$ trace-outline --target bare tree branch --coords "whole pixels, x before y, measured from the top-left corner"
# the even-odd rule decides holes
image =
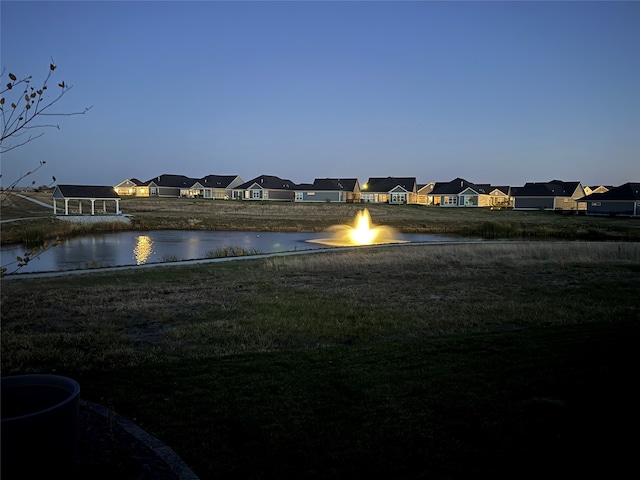
[[[56,67],[52,60],[47,74],[39,89],[30,85],[32,77],[30,76],[19,79],[12,72],[7,75],[9,81],[0,92],[0,95],[8,95],[0,97],[0,107],[2,122],[2,127],[0,133],[0,153],[5,153],[36,139],[45,134],[30,136],[26,141],[15,144],[6,144],[14,137],[19,136],[22,130],[32,128],[47,128],[53,126],[48,124],[37,125],[31,124],[38,116],[71,116],[85,114],[91,107],[87,107],[83,111],[64,113],[48,112],[50,108],[61,100],[63,96],[71,90],[72,86],[67,84],[63,81],[57,85],[60,89],[59,93],[48,101],[45,94],[49,86],[49,82]]]
[[[31,142],[32,141],[44,135],[44,132],[42,132],[36,136],[31,136],[31,135],[24,141],[20,143],[12,145],[4,149],[0,150],[0,153],[5,153]]]
[[[49,81],[57,67],[52,59],[46,76],[39,89],[31,86],[31,75],[20,79],[11,72],[6,75],[9,81],[5,84],[5,80],[0,81],[0,117],[2,122],[0,130],[0,155],[31,142],[44,135],[44,130],[37,133],[30,132],[50,128],[60,128],[58,125],[34,122],[36,118],[46,116],[71,116],[84,114],[91,109],[91,105],[80,112],[60,113],[51,112],[50,108],[61,100],[63,96],[71,90],[72,86],[68,85],[63,81],[57,85],[60,89],[51,100],[46,97]],[[15,265],[15,269],[9,273],[14,273],[57,243],[44,242],[40,245],[26,252],[14,262],[7,265],[0,266],[0,276],[8,273],[8,267]],[[0,206],[4,203],[14,191],[19,182],[44,167],[46,161],[42,160],[36,168],[26,173],[22,174],[5,189],[0,192]],[[3,67],[0,78],[4,79],[6,71]],[[57,178],[53,177],[50,186],[54,184]],[[32,185],[36,183],[33,179]]]

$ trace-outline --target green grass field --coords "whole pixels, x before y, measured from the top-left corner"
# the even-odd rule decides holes
[[[633,443],[625,439],[635,426],[635,354],[640,316],[640,245],[636,243],[554,242],[505,242],[493,244],[388,247],[191,266],[174,266],[57,278],[2,280],[2,375],[37,372],[67,374],[79,380],[84,398],[107,406],[129,418],[173,448],[201,478],[527,478],[593,476],[619,478],[631,465]]]

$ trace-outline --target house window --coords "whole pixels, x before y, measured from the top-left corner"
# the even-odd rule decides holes
[[[442,203],[446,205],[457,205],[457,196],[444,196],[443,202]]]
[[[158,195],[158,189],[154,187],[151,187],[150,190],[150,195]]]
[[[597,207],[601,206],[601,203],[599,202],[592,202],[592,207]]]
[[[251,198],[254,199],[259,199],[261,198],[261,194],[260,196],[261,191],[256,189],[251,191]]]
[[[302,192],[296,192],[295,195],[295,200],[298,201],[302,201],[304,198],[304,193]]]
[[[405,195],[400,193],[393,193],[391,197],[392,199],[392,203],[403,203],[405,200]]]

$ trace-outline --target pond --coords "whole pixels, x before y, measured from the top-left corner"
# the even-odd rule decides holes
[[[252,232],[159,230],[146,232],[129,231],[104,234],[97,234],[63,240],[57,245],[48,249],[19,270],[22,273],[60,271],[112,266],[137,265],[173,261],[200,259],[209,257],[218,250],[233,249],[242,249],[247,252],[262,253],[272,253],[327,248],[327,246],[309,241],[328,237],[326,232],[310,233]],[[0,263],[10,273],[16,269],[16,256],[23,256],[27,249],[23,246],[10,245],[0,248]],[[404,234],[398,236],[400,240],[415,243],[472,240],[439,235],[421,234]]]

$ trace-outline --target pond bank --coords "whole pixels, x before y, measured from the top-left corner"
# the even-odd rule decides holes
[[[131,219],[129,215],[60,215],[55,217],[53,217],[59,220],[73,223],[84,224],[106,223],[117,222],[127,223],[131,223]]]

